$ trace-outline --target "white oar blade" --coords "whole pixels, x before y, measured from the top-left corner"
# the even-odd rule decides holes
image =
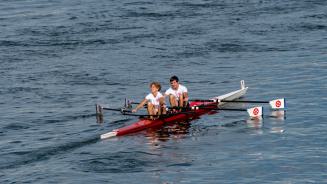
[[[263,107],[261,106],[257,106],[259,107],[255,107],[248,109],[247,110],[247,111],[250,117],[254,118],[261,117],[262,117],[263,113]]]
[[[101,105],[97,104],[96,105],[96,114],[99,115],[103,115],[103,110]]]
[[[277,109],[275,110],[280,109],[284,109],[285,107],[285,99],[283,98],[279,99],[276,99],[269,102],[270,105],[272,109]]]

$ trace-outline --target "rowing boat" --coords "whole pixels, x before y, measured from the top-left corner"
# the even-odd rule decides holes
[[[153,128],[178,122],[187,121],[194,119],[209,112],[217,108],[220,108],[227,103],[222,101],[232,101],[240,98],[246,94],[248,87],[245,87],[244,81],[241,81],[241,89],[222,95],[218,96],[212,98],[207,101],[194,101],[190,102],[190,107],[188,111],[181,113],[172,114],[171,116],[160,118],[153,120],[142,118],[138,121],[130,125],[123,127],[101,135],[101,139],[105,139],[113,137],[126,135],[141,131],[149,128]],[[258,109],[254,109],[254,113],[257,113]],[[203,107],[201,108],[194,108],[196,107]],[[258,110],[261,111],[263,110]]]

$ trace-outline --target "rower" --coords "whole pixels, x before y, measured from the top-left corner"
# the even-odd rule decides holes
[[[182,107],[186,107],[188,104],[188,92],[187,88],[179,83],[179,80],[177,76],[172,76],[170,79],[170,83],[171,87],[165,92],[165,96],[168,96],[171,107],[175,107],[177,106]]]
[[[136,112],[143,107],[144,107],[145,104],[147,104],[147,110],[149,115],[158,115],[165,114],[166,112],[165,105],[165,101],[164,96],[160,93],[161,87],[160,83],[158,82],[152,82],[149,86],[151,91],[139,105],[131,111],[134,113]],[[150,116],[151,119],[153,119],[153,116]]]

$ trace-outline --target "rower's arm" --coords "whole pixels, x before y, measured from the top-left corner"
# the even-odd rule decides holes
[[[165,93],[163,94],[163,98],[165,98],[170,95]]]
[[[184,105],[183,95],[180,95],[179,98],[179,106],[181,107],[185,106]]]
[[[182,107],[186,106],[188,99],[188,93],[186,92],[184,92],[183,95],[182,95],[179,97],[180,107]]]
[[[132,112],[136,112],[140,109],[147,103],[147,99],[144,99],[143,101],[132,110]]]
[[[183,93],[184,101],[187,102],[189,98],[188,93],[189,92],[185,92]]]
[[[164,107],[166,105],[165,100],[165,96],[162,96],[159,101],[161,107]]]

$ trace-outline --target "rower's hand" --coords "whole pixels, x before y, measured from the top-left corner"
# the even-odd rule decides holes
[[[132,112],[132,113],[136,113],[137,111],[137,109],[133,109]]]

